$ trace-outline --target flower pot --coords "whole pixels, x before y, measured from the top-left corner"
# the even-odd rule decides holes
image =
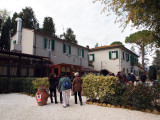
[[[49,96],[46,90],[46,86],[40,86],[39,85],[38,90],[35,96],[38,104],[40,106],[46,105],[47,104],[48,96]]]

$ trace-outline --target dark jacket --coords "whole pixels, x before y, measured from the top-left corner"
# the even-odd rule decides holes
[[[78,92],[82,91],[82,81],[81,77],[78,77],[74,78],[72,85],[73,85],[73,90],[74,92]]]
[[[143,83],[145,83],[146,79],[147,79],[146,75],[141,75],[141,77],[140,78]]]
[[[53,90],[54,88],[55,90],[58,85],[58,78],[54,77],[50,77],[52,78],[49,78],[49,82],[50,84],[49,89],[52,89]]]

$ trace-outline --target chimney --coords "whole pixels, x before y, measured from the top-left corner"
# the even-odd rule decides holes
[[[10,49],[18,52],[22,52],[21,40],[22,30],[22,19],[20,18],[16,18],[15,21],[17,21],[17,33],[16,40],[14,41],[16,41],[14,45],[13,43],[13,47],[10,47],[12,48]]]

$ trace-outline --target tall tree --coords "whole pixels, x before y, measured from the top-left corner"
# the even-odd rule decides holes
[[[0,15],[2,22],[2,26],[3,24],[8,17],[9,17],[10,13],[10,12],[5,9],[1,10],[0,11]]]
[[[144,66],[145,52],[146,49],[144,48],[148,45],[151,44],[154,38],[151,32],[146,30],[142,30],[144,31],[139,31],[130,35],[129,37],[126,37],[125,42],[128,43],[136,44],[136,45],[139,49],[141,53],[142,59],[142,66],[143,70],[145,67]]]
[[[46,34],[55,36],[55,25],[52,18],[50,17],[45,17],[44,20],[43,25],[42,32]]]
[[[15,19],[20,16],[15,12],[13,15],[12,20],[12,31],[11,35],[14,35],[16,33],[17,27],[17,21],[16,23]]]
[[[62,33],[64,34],[60,35],[61,39],[63,36],[65,39],[66,40],[73,43],[78,44],[77,40],[76,39],[76,35],[74,35],[74,33],[71,28],[67,28],[66,33]]]
[[[122,42],[118,41],[115,41],[110,44],[112,45],[123,45]]]
[[[2,31],[0,43],[0,49],[4,49],[9,50],[10,48],[10,31],[12,28],[12,23],[10,17],[8,17],[6,21],[4,23],[2,27]]]
[[[158,74],[160,75],[160,50],[157,50],[156,53],[156,55],[153,60],[153,64],[156,68]]]
[[[155,41],[160,47],[160,0],[96,0],[94,1],[99,1],[103,4],[105,4],[103,11],[106,11],[106,9],[109,13],[113,11],[117,16],[116,22],[121,22],[121,25],[125,28],[130,22],[131,20],[133,27],[141,27],[143,27],[142,26],[146,28],[146,29],[150,28],[148,29],[152,30],[154,35],[157,39],[154,39],[154,43]]]
[[[27,7],[24,9],[22,9],[22,13],[21,11],[19,17],[22,18],[22,26],[26,28],[37,29],[39,29],[39,24],[35,16],[34,12],[31,7]]]

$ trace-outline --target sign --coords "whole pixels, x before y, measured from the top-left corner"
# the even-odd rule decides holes
[[[41,94],[39,95],[37,95],[37,102],[41,102]]]

